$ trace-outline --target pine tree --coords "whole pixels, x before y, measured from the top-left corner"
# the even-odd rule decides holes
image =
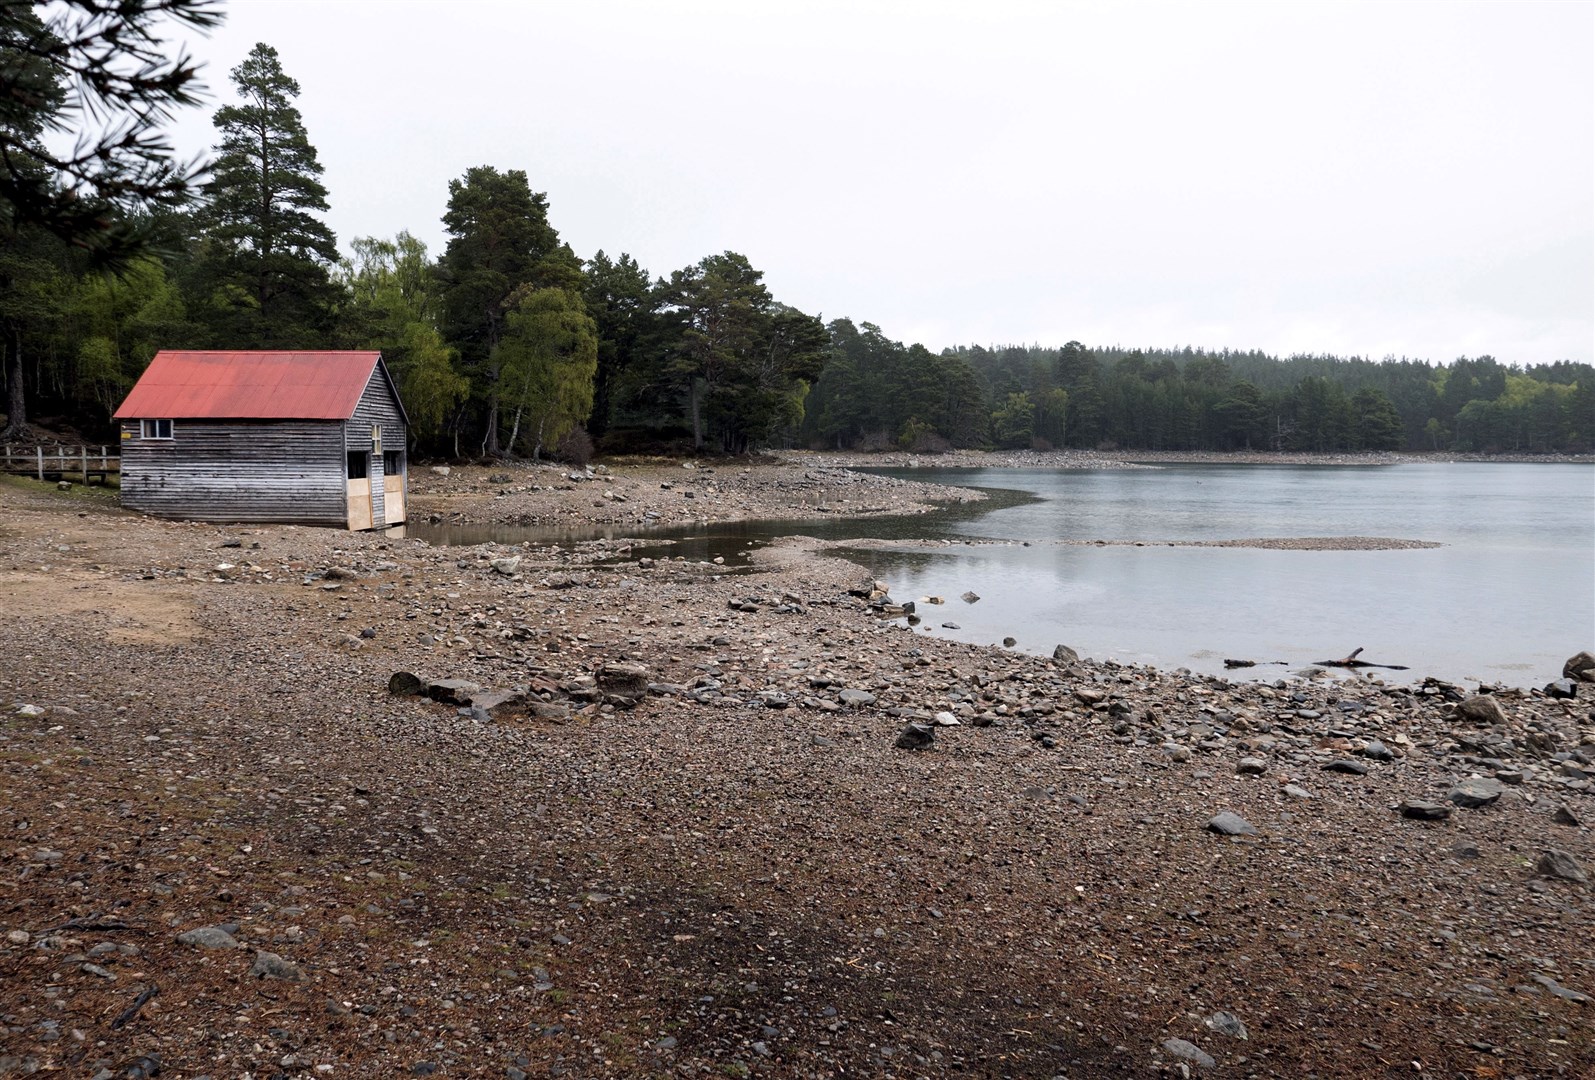
[[[176,162],[170,141],[160,130],[176,109],[198,103],[198,64],[183,49],[173,50],[158,34],[164,21],[200,31],[217,25],[222,17],[214,0],[86,0],[48,5],[41,0],[3,0],[0,9],[0,232],[35,225],[115,271],[123,269],[150,249],[152,241],[145,212],[184,204],[201,169],[199,162]],[[71,133],[76,137],[69,150],[46,133]]]
[[[463,179],[450,181],[448,206],[443,219],[449,238],[437,268],[442,287],[442,326],[446,340],[459,350],[463,367],[484,410],[482,453],[495,457],[509,449],[501,444],[499,426],[502,392],[498,346],[505,333],[510,296],[519,286],[581,290],[581,264],[547,219],[547,195],[532,192],[524,170],[499,171],[490,165],[470,168]]]
[[[338,259],[334,234],[315,214],[328,210],[327,193],[319,178],[324,173],[294,102],[300,91],[298,83],[283,72],[276,50],[262,42],[230,74],[243,103],[222,107],[213,118],[223,138],[208,189],[209,204],[201,219],[209,237],[222,247],[216,257],[214,291],[237,318],[221,330],[230,345],[280,346],[316,344],[325,336],[331,293],[328,270]]]

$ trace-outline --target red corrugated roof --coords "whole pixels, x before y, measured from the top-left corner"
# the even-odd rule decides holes
[[[162,351],[158,352],[114,416],[118,419],[151,418],[202,419],[346,419],[351,416],[381,354],[375,351]]]

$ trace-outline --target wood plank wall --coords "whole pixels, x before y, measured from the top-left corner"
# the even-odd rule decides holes
[[[321,421],[174,420],[172,440],[142,439],[138,420],[122,422],[122,505],[162,517],[223,522],[267,522],[347,527],[346,466],[342,421]]]

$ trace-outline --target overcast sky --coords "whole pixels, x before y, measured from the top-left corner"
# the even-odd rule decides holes
[[[1585,2],[1278,3],[728,2],[230,0],[224,27],[194,43],[213,101],[181,118],[175,139],[191,155],[216,142],[209,114],[234,97],[228,73],[258,41],[276,47],[323,165],[339,242],[409,230],[440,253],[448,182],[478,164],[522,170],[549,199],[551,221],[579,255],[629,252],[656,277],[727,249],[748,255],[778,299],[811,313],[877,323],[888,336],[937,348],[957,344],[1188,345],[1439,360],[1490,353],[1505,362],[1590,361],[1595,330],[1595,5]]]

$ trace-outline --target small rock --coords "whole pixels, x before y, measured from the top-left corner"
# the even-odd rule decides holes
[[[845,706],[856,707],[874,704],[876,700],[875,695],[866,691],[848,688],[841,691],[838,696],[839,701]]]
[[[1242,1021],[1232,1013],[1220,1010],[1214,1013],[1205,1020],[1205,1025],[1211,1030],[1244,1040],[1249,1040],[1249,1033]]]
[[[1004,647],[1014,647],[1017,643],[1017,639],[1011,636],[1007,636],[1002,639],[1002,643]]]
[[[1236,772],[1241,775],[1265,775],[1268,769],[1268,764],[1266,760],[1258,757],[1244,757],[1237,763]]]
[[[1561,699],[1570,699],[1577,696],[1577,684],[1574,680],[1567,678],[1551,681],[1543,688],[1543,692],[1550,698]]]
[[[1375,761],[1388,762],[1395,760],[1395,753],[1379,740],[1371,740],[1359,751],[1361,755]]]
[[[1443,820],[1449,817],[1451,813],[1451,808],[1442,804],[1416,799],[1406,799],[1397,807],[1402,817],[1419,820]]]
[[[240,944],[233,935],[219,927],[196,928],[179,935],[176,939],[179,943],[205,949],[237,949]]]
[[[1062,644],[1057,644],[1052,654],[1052,660],[1064,663],[1075,663],[1079,661],[1079,655],[1074,649]]]
[[[1572,882],[1583,885],[1589,884],[1589,875],[1575,857],[1567,852],[1556,849],[1548,849],[1541,854],[1536,866],[1536,872],[1543,876]]]
[[[254,978],[268,978],[295,982],[304,981],[304,973],[300,967],[278,955],[267,951],[258,951],[249,973]]]
[[[979,601],[981,597],[972,591],[967,591],[961,595],[961,599],[968,604],[973,604]]]
[[[1580,1005],[1590,1003],[1591,999],[1588,995],[1562,986],[1554,979],[1544,974],[1536,973],[1530,977],[1536,982],[1543,986],[1553,995]]]
[[[1321,766],[1323,771],[1362,776],[1368,773],[1368,767],[1360,762],[1350,759],[1338,759]]]
[[[928,748],[934,744],[934,731],[932,727],[915,723],[907,726],[896,738],[894,744],[898,748],[908,750],[920,750]]]
[[[1215,1067],[1216,1063],[1212,1057],[1187,1040],[1175,1038],[1171,1038],[1164,1041],[1162,1046],[1165,1051],[1171,1055],[1191,1062],[1201,1069],[1209,1069]]]
[[[1579,827],[1582,821],[1568,806],[1564,805],[1557,808],[1551,818],[1557,824],[1574,827]]]
[[[944,727],[960,726],[960,721],[950,712],[944,711],[940,711],[934,714],[934,721],[937,726]]]
[[[1243,818],[1233,812],[1225,811],[1215,816],[1207,823],[1206,828],[1210,831],[1228,836],[1247,835],[1258,835],[1258,830]]]
[[[1498,725],[1507,723],[1507,717],[1498,700],[1493,695],[1479,694],[1465,699],[1456,705],[1456,712],[1459,720],[1479,725]]]
[[[1463,808],[1476,809],[1488,806],[1498,800],[1504,790],[1504,786],[1499,782],[1491,779],[1467,779],[1458,784],[1447,794],[1450,801]]]
[[[491,559],[490,565],[493,571],[505,576],[511,576],[517,573],[522,561],[520,556],[513,556],[509,557]]]
[[[1287,784],[1281,789],[1284,794],[1292,798],[1304,800],[1314,798],[1310,792],[1296,784]]]

